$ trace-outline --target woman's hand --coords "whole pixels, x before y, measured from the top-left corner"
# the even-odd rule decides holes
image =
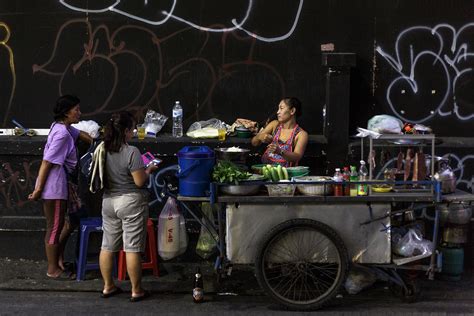
[[[271,134],[265,133],[261,133],[260,138],[261,142],[266,143],[271,143],[273,140],[273,138]]]
[[[281,155],[281,149],[276,143],[272,143],[267,146],[269,153],[274,153],[280,155]]]
[[[35,189],[30,195],[29,193],[28,200],[32,201],[36,201],[41,198],[42,190],[38,189]]]
[[[156,171],[156,169],[157,171],[159,167],[152,163],[146,168],[146,173],[149,174],[150,174]]]

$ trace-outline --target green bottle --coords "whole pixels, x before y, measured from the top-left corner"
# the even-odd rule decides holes
[[[356,170],[356,166],[350,166],[350,181],[358,181],[358,174]],[[357,184],[351,184],[350,187],[350,196],[356,196],[358,195],[357,188]]]

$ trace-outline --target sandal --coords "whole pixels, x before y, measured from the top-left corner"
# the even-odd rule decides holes
[[[106,299],[104,298],[109,298],[119,294],[123,293],[123,290],[119,287],[115,286],[113,290],[107,293],[102,292],[100,296],[100,297]]]
[[[69,273],[65,271],[61,271],[57,276],[52,275],[48,273],[46,273],[47,278],[52,280],[63,281],[68,281],[75,280],[71,277],[71,273]]]
[[[143,300],[151,296],[151,292],[145,290],[142,295],[138,296],[134,296],[132,295],[129,300],[131,302],[138,302]]]

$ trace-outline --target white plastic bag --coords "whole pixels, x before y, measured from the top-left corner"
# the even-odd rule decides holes
[[[182,214],[180,213],[175,198],[169,197],[159,216],[159,220],[157,236],[158,242],[157,246],[160,257],[164,260],[169,260],[184,253],[187,247],[188,241],[185,224],[185,220]]]
[[[146,137],[156,137],[156,135],[162,128],[166,122],[168,118],[164,115],[156,112],[153,110],[148,110],[145,117],[143,126],[144,124],[146,135]]]
[[[227,131],[228,125],[224,122],[223,122],[216,118],[213,118],[206,121],[202,121],[194,122],[188,129],[186,133],[187,137],[200,138],[214,138],[218,137],[218,129],[226,129]]]
[[[377,115],[370,118],[368,122],[367,129],[378,133],[387,134],[401,134],[402,129],[403,125],[402,121],[395,117],[388,115]]]
[[[72,126],[81,131],[88,133],[91,137],[95,139],[95,138],[99,137],[100,132],[99,134],[100,127],[98,123],[92,120],[83,121],[85,120],[81,121],[80,121],[76,124],[72,124]]]
[[[418,229],[410,228],[406,234],[402,237],[398,238],[394,235],[393,242],[393,251],[397,254],[404,257],[411,257],[420,255],[431,254],[433,250],[433,246],[432,242],[423,238],[421,233]]]
[[[364,289],[369,287],[375,283],[377,279],[376,275],[368,268],[360,266],[353,266],[349,272],[344,285],[346,290],[349,294],[353,295],[358,293]]]

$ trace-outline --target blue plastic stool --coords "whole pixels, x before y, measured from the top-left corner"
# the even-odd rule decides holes
[[[87,270],[96,270],[100,269],[98,262],[94,263],[87,263],[88,244],[89,238],[90,233],[98,232],[102,232],[102,218],[98,217],[93,218],[87,218],[81,219],[79,229],[80,227],[80,232],[79,236],[80,242],[79,253],[79,257],[77,260],[77,281],[85,280],[85,274]],[[116,276],[117,267],[115,261],[114,266],[114,275]]]

